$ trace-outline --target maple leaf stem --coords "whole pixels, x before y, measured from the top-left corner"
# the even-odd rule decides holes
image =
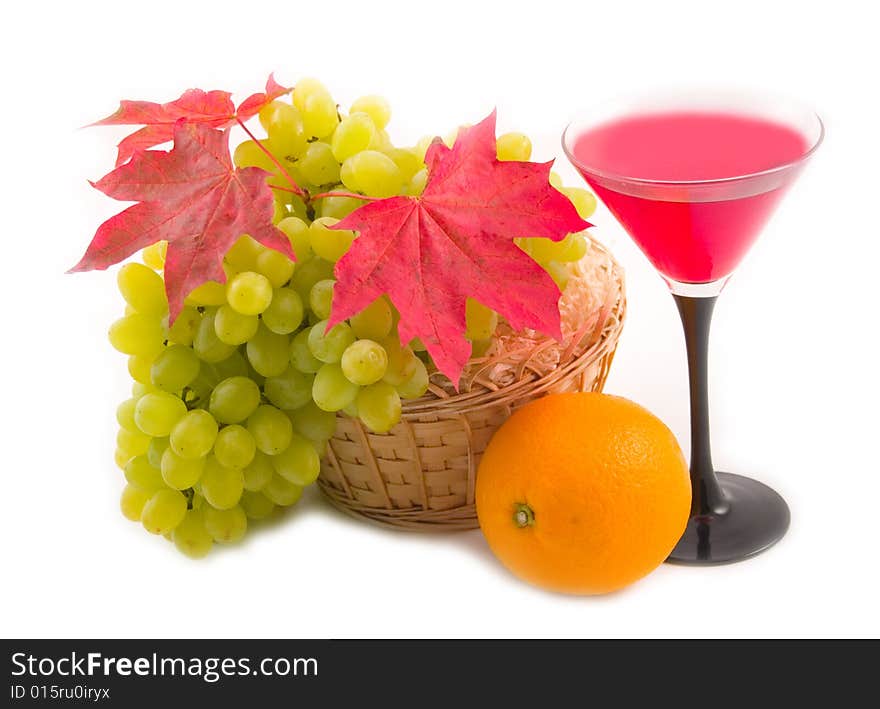
[[[291,188],[277,185],[268,185],[271,189],[299,195],[303,194],[298,191]]]
[[[383,198],[381,198],[345,191],[333,191],[325,192],[310,196],[311,201],[312,200],[320,199],[326,197],[331,197],[336,196],[353,198],[366,201],[377,201]]]
[[[279,169],[283,175],[288,181],[293,189],[289,191],[301,197],[305,200],[309,198],[307,192],[300,187],[277,158],[257,139],[240,118],[236,116],[235,120],[238,124],[260,149]]]

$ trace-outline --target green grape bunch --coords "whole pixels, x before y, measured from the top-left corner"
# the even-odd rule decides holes
[[[112,347],[128,356],[132,395],[117,407],[118,432],[115,459],[125,478],[120,504],[123,515],[154,534],[165,536],[183,553],[196,559],[207,555],[214,545],[239,541],[251,525],[296,504],[306,487],[319,477],[322,457],[340,414],[357,418],[373,433],[389,433],[400,420],[403,400],[425,397],[434,366],[419,342],[401,343],[396,329],[399,315],[387,297],[380,297],[358,314],[328,330],[334,292],[334,264],[348,252],[356,234],[328,228],[364,203],[357,196],[419,195],[427,182],[424,157],[430,138],[410,148],[395,148],[385,130],[392,115],[387,101],[374,95],[357,99],[344,116],[324,86],[308,78],[295,85],[291,102],[273,100],[258,115],[267,137],[240,143],[232,156],[237,167],[258,166],[268,171],[275,190],[275,224],[290,240],[296,262],[244,235],[225,253],[226,284],[208,281],[189,293],[180,316],[170,326],[163,274],[167,244],[161,241],[141,251],[141,262],[127,262],[118,272],[117,284],[126,304],[123,316],[109,327]],[[570,264],[583,257],[588,243],[584,234],[572,234],[559,243],[525,236],[517,242],[564,288]],[[466,309],[467,333],[476,354],[487,349],[498,324],[498,314],[472,299]],[[496,140],[500,160],[529,160],[532,144],[522,133],[507,133]],[[596,207],[592,193],[556,184],[586,219]],[[302,196],[284,188],[289,174],[303,189]]]

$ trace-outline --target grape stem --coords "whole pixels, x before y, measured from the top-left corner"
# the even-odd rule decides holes
[[[236,116],[236,121],[238,124],[260,149],[279,169],[285,178],[287,179],[291,186],[290,192],[302,197],[304,200],[308,200],[308,193],[299,186],[281,163],[254,135],[240,118]]]
[[[270,189],[277,190],[293,194],[299,195],[303,192],[295,190],[291,188],[277,185],[269,185]]]

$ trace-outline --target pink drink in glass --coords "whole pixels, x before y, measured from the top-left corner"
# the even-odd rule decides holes
[[[637,114],[610,120],[571,137],[571,155],[580,172],[658,270],[669,279],[685,283],[707,283],[728,277],[749,249],[791,181],[760,180],[749,190],[732,191],[722,184],[740,175],[754,175],[798,161],[810,148],[802,132],[765,118],[718,111],[688,110]]]

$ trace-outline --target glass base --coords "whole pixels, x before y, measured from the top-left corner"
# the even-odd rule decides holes
[[[669,563],[696,565],[726,564],[746,559],[769,548],[784,536],[790,524],[790,511],[782,497],[771,488],[753,479],[729,473],[717,472],[717,477],[729,506],[725,513],[691,517],[682,537],[667,559]]]

